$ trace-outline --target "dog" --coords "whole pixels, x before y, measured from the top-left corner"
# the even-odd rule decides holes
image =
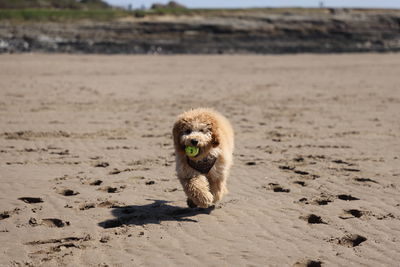
[[[177,120],[174,124],[172,131],[176,158],[176,171],[179,180],[187,197],[187,203],[190,208],[206,208],[214,206],[228,191],[226,185],[227,180],[233,161],[234,139],[234,131],[229,121],[222,115],[213,109],[207,108],[198,108],[185,112],[178,116]],[[185,151],[189,147],[194,147],[197,154],[192,155]]]

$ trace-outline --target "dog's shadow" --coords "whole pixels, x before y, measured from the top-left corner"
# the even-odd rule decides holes
[[[104,228],[113,228],[125,225],[135,225],[158,224],[163,221],[177,221],[196,222],[198,221],[190,218],[199,214],[210,214],[214,207],[203,209],[197,208],[193,209],[189,208],[184,208],[167,204],[171,202],[160,200],[152,200],[154,202],[146,205],[114,206],[111,212],[116,218],[100,222],[98,225]]]

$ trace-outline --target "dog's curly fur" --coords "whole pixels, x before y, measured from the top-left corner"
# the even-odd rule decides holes
[[[231,125],[225,117],[212,109],[206,108],[199,108],[185,112],[178,116],[173,128],[173,135],[176,158],[176,171],[179,179],[188,198],[188,206],[195,207],[206,208],[211,206],[221,199],[228,191],[226,187],[226,183],[233,160],[234,138],[234,133]],[[200,161],[210,156],[216,159],[215,163],[207,173],[203,173],[195,169],[188,164],[188,160],[196,161]],[[185,153],[185,147],[193,145],[196,141],[200,150],[197,156],[189,159]]]

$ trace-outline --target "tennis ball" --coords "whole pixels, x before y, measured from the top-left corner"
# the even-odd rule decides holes
[[[185,151],[187,156],[192,157],[194,157],[198,155],[199,153],[199,148],[194,146],[186,146]]]

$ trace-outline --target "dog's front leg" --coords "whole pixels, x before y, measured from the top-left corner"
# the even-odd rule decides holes
[[[189,199],[190,200],[198,207],[203,208],[207,208],[213,204],[213,200],[214,200],[213,196],[210,192],[210,186],[206,176],[202,175],[198,175],[193,177],[192,178],[183,180],[182,183],[184,190]]]
[[[228,191],[226,187],[226,179],[224,176],[222,179],[218,179],[218,178],[209,180],[210,184],[210,190],[214,198],[214,200],[213,202],[215,203],[222,199],[222,198]]]

